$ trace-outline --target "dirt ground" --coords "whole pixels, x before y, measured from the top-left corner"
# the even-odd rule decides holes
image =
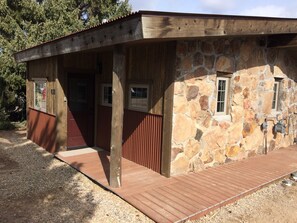
[[[91,181],[87,178],[67,165],[53,158],[53,156],[25,138],[25,131],[0,131],[0,223],[23,222],[101,222],[152,222],[150,219],[115,195],[105,190]],[[215,223],[256,222],[263,223],[279,223],[283,222],[288,223],[293,223],[297,222],[297,186],[287,187],[283,187],[279,181],[240,200],[233,204],[221,208],[198,220],[187,222],[204,223],[208,222]]]

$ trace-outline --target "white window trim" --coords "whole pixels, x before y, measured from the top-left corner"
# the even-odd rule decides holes
[[[277,86],[276,91],[275,106],[275,108],[272,107],[272,112],[274,112],[274,113],[278,111],[279,109],[278,110],[279,97],[280,85],[280,81],[276,80],[275,81],[273,87],[273,89],[274,91],[274,87],[275,85]],[[273,91],[273,98],[271,99],[273,100],[274,98],[274,94],[275,92]],[[272,106],[273,105],[273,101],[272,102]]]
[[[38,107],[36,104],[36,83],[39,83],[43,82],[41,83],[45,82],[46,86],[47,89],[47,79],[45,78],[33,78],[32,81],[33,79],[34,90],[33,88],[34,93],[33,98],[34,96],[33,101],[34,101],[33,105],[34,109],[41,111],[46,112],[47,104],[47,95],[48,93],[46,88],[46,91],[45,107],[45,108]]]
[[[104,88],[107,87],[111,87],[112,89],[112,84],[102,84],[101,87],[101,105],[106,106],[112,107],[112,103],[108,103],[104,102]]]
[[[216,84],[216,102],[215,115],[228,115],[228,108],[229,98],[229,94],[230,78],[228,77],[217,77]],[[225,101],[224,106],[224,111],[222,112],[217,112],[218,92],[218,84],[220,80],[225,80],[226,82],[226,91],[224,101]]]
[[[148,84],[130,84],[129,87],[129,91],[128,98],[129,96],[128,108],[132,110],[140,111],[144,112],[148,112],[149,106],[150,102],[149,104],[150,98],[150,88]],[[147,106],[146,108],[142,108],[134,106],[131,105],[131,88],[147,88]]]

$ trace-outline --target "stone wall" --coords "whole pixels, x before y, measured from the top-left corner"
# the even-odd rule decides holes
[[[244,38],[213,39],[192,41],[179,41],[177,47],[177,70],[174,94],[173,129],[172,143],[171,170],[172,175],[189,172],[196,172],[212,166],[246,158],[258,154],[262,154],[264,150],[264,134],[260,129],[265,117],[269,117],[268,138],[268,151],[289,145],[293,142],[292,125],[290,131],[291,135],[281,134],[274,134],[272,129],[277,118],[285,118],[285,124],[289,118],[294,118],[292,114],[297,112],[297,73],[296,58],[285,50],[275,49],[266,49],[266,38]],[[230,73],[229,114],[222,116],[215,115],[216,103],[216,84],[217,72]],[[274,82],[276,77],[281,78],[280,100],[279,111],[275,113],[271,112]]]

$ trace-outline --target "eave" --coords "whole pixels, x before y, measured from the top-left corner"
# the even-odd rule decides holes
[[[216,15],[177,13],[159,12],[141,11],[105,24],[60,38],[19,52],[14,55],[16,62],[24,62],[48,57],[94,49],[121,44],[139,41],[150,41],[175,40],[189,38],[218,37],[223,36],[243,36],[262,35],[297,34],[297,19],[283,18],[258,17],[238,16]]]

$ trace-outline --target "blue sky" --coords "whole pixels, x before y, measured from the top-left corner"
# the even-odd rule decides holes
[[[133,11],[144,10],[164,11],[181,12],[204,13],[222,14],[241,15],[262,16],[283,17],[297,17],[297,0],[128,0],[132,6]]]

